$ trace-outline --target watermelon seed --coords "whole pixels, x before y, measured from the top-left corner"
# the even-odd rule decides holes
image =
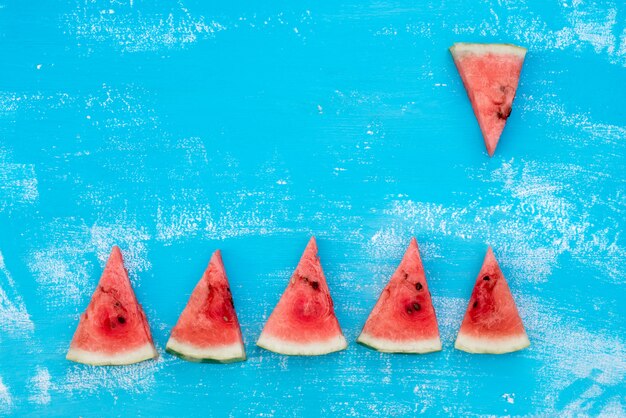
[[[126,321],[124,317],[120,316],[118,316],[117,319],[120,324],[124,324]]]
[[[419,303],[415,302],[417,303],[413,303],[413,307],[415,311],[419,311],[421,309],[421,305],[420,307]]]
[[[408,273],[404,272],[404,280],[408,279]]]
[[[223,316],[223,320],[226,322],[228,322],[228,318],[225,316]]]
[[[312,288],[315,290],[318,290],[319,288],[319,283],[316,281],[314,281],[310,283]]]
[[[499,119],[503,119],[505,120],[510,116],[511,112],[511,107],[507,107],[507,108],[502,109],[497,112],[497,116]]]
[[[478,303],[476,300],[473,304],[473,308],[477,308],[478,304]]]
[[[415,286],[417,291],[421,291],[423,287],[421,283],[419,281]]]
[[[406,311],[408,314],[412,314],[412,312],[413,312],[411,308],[407,308]]]
[[[489,281],[490,279],[491,278],[487,275],[483,277],[484,282],[485,281]]]

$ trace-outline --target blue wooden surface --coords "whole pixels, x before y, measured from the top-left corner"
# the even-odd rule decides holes
[[[4,1],[0,3],[0,409],[5,414],[68,416],[204,414],[214,416],[386,415],[579,414],[626,415],[626,235],[626,68],[626,8],[621,1],[478,2],[469,9],[465,1],[285,2],[272,3],[120,0]],[[122,247],[136,292],[147,313],[161,358],[157,361],[121,368],[95,368],[66,362],[64,356],[80,313],[85,309],[112,244]],[[258,349],[254,344],[311,234],[315,233],[341,325],[351,345],[345,352],[314,358],[288,358]],[[444,351],[426,356],[384,355],[356,345],[354,339],[412,235],[419,241],[442,332]],[[221,366],[190,364],[162,352],[170,331],[214,249],[222,249],[249,355],[246,363]],[[495,156],[489,160],[460,79],[447,50],[453,41],[512,42],[529,48],[514,108]],[[532,345],[528,350],[507,356],[474,356],[453,350],[453,340],[488,243],[493,245],[520,308]]]

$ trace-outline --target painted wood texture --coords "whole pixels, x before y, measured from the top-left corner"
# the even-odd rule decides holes
[[[0,1],[0,400],[4,414],[69,416],[206,414],[211,416],[398,415],[529,415],[625,415],[626,333],[626,187],[626,8],[622,1],[500,2],[430,1],[320,2],[254,4],[245,2],[102,0],[32,2]],[[161,359],[121,368],[91,368],[63,359],[80,313],[85,309],[113,243],[122,247],[138,298],[146,310]],[[288,358],[258,349],[254,344],[311,234],[315,233],[339,320],[350,343],[348,351],[317,358]],[[385,355],[354,344],[355,338],[413,235],[418,239],[441,328],[444,351],[426,356]],[[213,250],[222,249],[249,356],[245,363],[229,365],[191,364],[163,353],[165,342]],[[495,156],[489,160],[466,94],[447,49],[454,41],[511,42],[529,48],[515,104]],[[453,350],[453,341],[488,244],[493,246],[521,311],[532,345],[528,350],[505,356],[475,356]]]

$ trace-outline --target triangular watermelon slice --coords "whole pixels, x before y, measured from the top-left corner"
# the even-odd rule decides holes
[[[258,341],[257,345],[268,350],[287,355],[321,355],[345,349],[347,345],[334,311],[333,303],[317,252],[317,244],[312,236],[289,283],[281,298],[267,321]]]
[[[360,343],[382,352],[397,353],[426,353],[436,351],[440,351],[442,347],[435,313],[419,252],[417,242],[414,237],[410,243],[399,266],[382,292],[377,302],[369,316],[363,329],[357,340]]]
[[[510,114],[526,52],[525,48],[507,44],[454,43],[450,50],[467,92],[484,138],[485,143],[489,156],[493,155],[507,120]]]
[[[472,353],[483,353],[500,354],[516,351],[528,347],[530,343],[506,280],[496,260],[491,247],[489,247],[470,299],[469,304],[455,343],[455,348]]]
[[[98,285],[85,312],[81,317],[68,351],[66,359],[77,362],[94,365],[122,365],[135,363],[154,358],[158,356],[153,343],[148,323],[142,308],[136,298],[123,262],[122,254],[118,247],[114,245]]]
[[[202,277],[196,286],[186,306],[173,329],[166,347],[167,351],[189,361],[212,362],[227,363],[246,360],[246,356],[240,327],[220,251],[218,249],[212,256],[208,266]]]

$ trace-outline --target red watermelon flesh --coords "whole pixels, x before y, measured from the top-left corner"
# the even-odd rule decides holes
[[[510,114],[526,52],[525,48],[507,44],[493,44],[455,43],[450,50],[467,92],[484,138],[485,143],[489,156],[493,155],[507,120]]]
[[[130,364],[154,358],[158,356],[153,343],[148,323],[142,308],[136,298],[123,262],[122,254],[118,247],[114,245],[99,283],[86,310],[81,317],[68,351],[66,358],[76,362],[94,365],[119,365]]]
[[[320,355],[344,349],[348,346],[334,312],[333,303],[317,252],[316,238],[312,237],[309,242],[294,273],[287,287],[269,318],[256,345],[281,354],[294,355]]]
[[[188,302],[172,332],[166,347],[167,351],[189,361],[214,362],[226,363],[245,360],[246,358],[242,335],[227,277],[220,252],[218,249],[213,255],[206,270],[192,293]]]
[[[382,352],[399,353],[426,353],[441,350],[441,344],[436,317],[418,248],[417,241],[413,237],[400,264],[383,291],[369,316],[363,329],[357,340],[360,343]]]
[[[455,343],[455,348],[472,353],[485,353],[500,354],[516,351],[528,347],[530,343],[506,280],[496,260],[491,247],[489,247],[484,262],[473,289],[469,304]]]

